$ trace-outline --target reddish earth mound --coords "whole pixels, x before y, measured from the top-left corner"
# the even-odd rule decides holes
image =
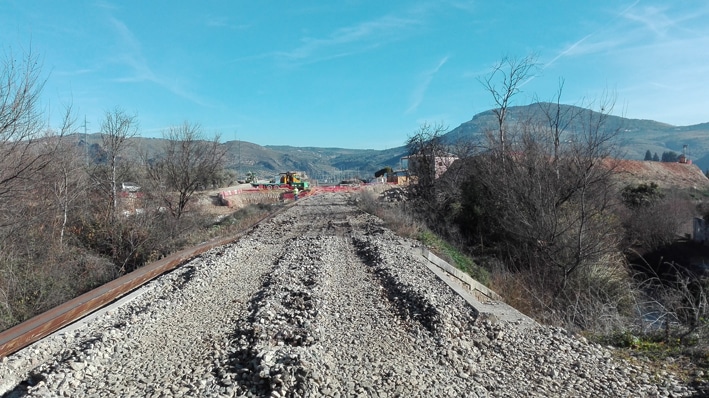
[[[697,166],[692,164],[671,163],[650,161],[624,160],[614,160],[603,161],[611,167],[615,166],[615,170],[621,183],[628,184],[648,183],[653,182],[657,184],[662,188],[671,188],[704,190],[709,189],[709,180]]]

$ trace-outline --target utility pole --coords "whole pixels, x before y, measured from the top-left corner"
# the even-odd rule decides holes
[[[88,148],[87,133],[87,123],[86,116],[85,114],[83,126],[84,128],[84,138],[85,156],[85,160],[87,167],[89,164]]]

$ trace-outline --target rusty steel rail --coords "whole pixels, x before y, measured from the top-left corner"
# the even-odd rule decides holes
[[[228,237],[215,238],[201,244],[172,254],[162,259],[147,265],[105,284],[0,333],[0,358],[10,355],[99,309],[143,285],[153,279],[165,273],[174,269],[208,250],[231,243],[241,238],[250,228]],[[292,203],[275,212],[263,217],[256,222],[251,227],[284,211],[292,205]]]

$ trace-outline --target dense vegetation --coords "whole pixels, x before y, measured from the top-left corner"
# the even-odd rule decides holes
[[[684,347],[685,352],[700,352],[700,361],[706,360],[706,339],[709,335],[707,291],[709,284],[701,269],[691,268],[691,257],[709,258],[704,246],[678,240],[679,229],[696,215],[706,215],[706,204],[684,192],[661,189],[653,183],[620,185],[614,176],[623,126],[607,124],[613,101],[604,100],[586,109],[560,106],[561,89],[555,101],[538,103],[526,109],[534,110],[535,116],[506,119],[507,107],[530,71],[530,60],[505,59],[484,83],[498,106],[493,112],[497,117],[480,141],[446,141],[443,126],[423,125],[408,141],[412,182],[408,189],[408,200],[401,209],[414,221],[403,223],[401,213],[390,218],[421,237],[421,231],[430,230],[473,258],[478,265],[468,267],[489,279],[489,285],[515,307],[544,323],[558,325],[605,341],[639,346],[644,340],[667,347]],[[438,172],[442,164],[446,166],[444,175]]]

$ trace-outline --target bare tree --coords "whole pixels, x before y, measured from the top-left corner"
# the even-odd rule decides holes
[[[119,166],[119,159],[129,145],[129,139],[137,135],[138,127],[136,116],[128,114],[120,108],[117,107],[112,110],[105,113],[105,117],[101,125],[102,150],[106,151],[107,165],[105,165],[108,169],[106,174],[100,178],[98,182],[104,189],[110,201],[109,212],[109,219],[115,220],[118,207],[118,192]]]
[[[25,191],[31,184],[35,175],[49,164],[52,159],[52,152],[54,148],[36,144],[46,136],[42,113],[39,107],[39,97],[44,85],[41,75],[41,66],[37,57],[30,50],[18,61],[13,54],[7,54],[0,63],[0,207],[7,209],[9,198]]]
[[[589,110],[580,114],[566,114],[579,119],[574,131],[562,131],[558,126],[567,125],[565,120],[554,121],[549,129],[543,130],[526,126],[521,128],[522,133],[514,147],[510,146],[504,155],[509,161],[501,164],[495,157],[479,166],[484,168],[474,177],[485,186],[490,198],[497,205],[496,225],[513,243],[510,248],[525,255],[533,254],[539,257],[535,260],[525,259],[522,264],[538,263],[558,268],[561,277],[558,289],[563,290],[571,274],[583,265],[606,256],[609,250],[618,250],[611,238],[618,235],[612,232],[617,226],[609,220],[609,207],[615,192],[610,180],[613,170],[612,153],[617,130],[606,128],[606,121],[612,105],[607,103],[597,112]],[[557,144],[561,134],[569,134],[570,139],[563,147]],[[549,107],[547,115],[557,115],[566,111]]]
[[[432,200],[434,193],[434,184],[437,177],[436,166],[437,160],[447,156],[447,149],[443,142],[442,137],[446,129],[444,126],[439,124],[435,125],[424,123],[420,127],[407,141],[408,157],[408,170],[413,183],[409,185],[411,196],[420,198],[426,201]]]
[[[83,160],[75,146],[67,142],[63,142],[57,151],[56,161],[52,168],[53,170],[53,177],[52,192],[56,201],[57,211],[58,217],[60,221],[59,244],[61,249],[64,245],[65,232],[69,221],[70,211],[78,199],[82,198],[86,193],[86,183],[87,177]]]
[[[42,197],[48,200],[46,207],[47,212],[50,216],[45,218],[45,222],[50,219],[54,231],[59,228],[59,247],[63,247],[65,233],[69,220],[70,209],[76,200],[86,194],[86,172],[82,158],[79,154],[76,143],[70,140],[68,136],[74,132],[75,119],[71,115],[71,106],[67,106],[63,121],[58,131],[47,130],[44,137],[38,144],[44,153],[52,154],[51,159],[51,165],[44,168],[36,175],[37,181],[35,185],[37,188],[36,197]],[[52,210],[56,215],[51,215]]]
[[[530,78],[534,70],[537,66],[536,57],[530,55],[526,57],[519,59],[508,57],[504,57],[501,61],[494,65],[492,71],[484,78],[480,80],[484,87],[491,95],[496,106],[492,111],[495,115],[497,120],[497,146],[502,154],[506,151],[506,142],[507,114],[513,97],[519,93],[523,84]]]
[[[222,169],[225,152],[219,143],[219,135],[215,136],[211,141],[207,141],[202,138],[201,126],[187,122],[179,126],[172,127],[163,134],[167,142],[162,152],[157,154],[157,158],[153,161],[148,163],[148,175],[160,187],[165,187],[160,189],[163,202],[178,221],[184,214],[193,195],[198,189],[212,185],[217,178]]]
[[[44,178],[54,174],[58,151],[65,135],[71,133],[72,123],[71,106],[67,106],[60,129],[54,131],[49,124],[39,98],[45,83],[41,70],[41,62],[36,55],[30,51],[20,54],[4,53],[0,59],[0,252],[0,330],[50,308],[61,300],[67,289],[82,283],[89,278],[77,278],[79,273],[67,272],[67,265],[75,260],[69,256],[63,257],[46,246],[54,241],[53,232],[58,220],[53,212],[60,207],[52,195],[52,182],[60,180]]]
[[[563,136],[568,133],[572,125],[576,123],[582,108],[577,107],[562,106],[561,100],[565,81],[559,78],[559,85],[553,101],[546,102],[536,101],[543,114],[544,129],[546,129],[545,134],[551,137],[553,144],[553,149],[552,162],[556,165],[561,153],[561,145],[563,141]]]

